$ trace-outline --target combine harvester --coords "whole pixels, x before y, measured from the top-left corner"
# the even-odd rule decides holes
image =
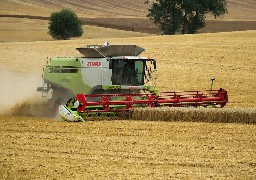
[[[90,116],[114,116],[121,112],[132,112],[133,108],[140,107],[160,107],[164,106],[177,107],[202,107],[221,108],[225,106],[228,101],[227,91],[221,88],[218,90],[212,90],[212,86],[210,90],[200,91],[183,91],[165,92],[159,93],[155,88],[155,83],[157,78],[156,61],[153,59],[139,56],[145,49],[135,45],[110,45],[106,42],[103,46],[95,45],[82,47],[77,49],[84,57],[60,57],[48,59],[43,71],[43,86],[38,88],[38,91],[42,91],[42,97],[48,97],[51,90],[51,100],[55,109],[57,108],[63,120],[68,121],[82,121]],[[212,85],[214,80],[212,78]]]

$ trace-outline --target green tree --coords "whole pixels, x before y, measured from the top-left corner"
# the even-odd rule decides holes
[[[180,29],[182,22],[182,10],[180,6],[180,0],[155,0],[157,1],[152,3],[152,7],[148,9],[149,13],[147,16],[148,18],[154,22],[154,23],[159,25],[159,27],[163,32],[163,34],[173,34]],[[147,3],[149,3],[149,1],[144,2]]]
[[[211,14],[216,18],[226,13],[227,13],[227,5],[226,0],[157,0],[152,2],[152,6],[148,9],[149,13],[148,13],[147,17],[151,20],[156,24],[158,24],[160,28],[163,32],[163,34],[174,34],[177,32],[184,34],[188,33],[192,34],[196,33],[198,29],[205,27],[205,17],[207,13]],[[148,4],[150,3],[148,0],[144,2]]]
[[[80,21],[77,16],[72,10],[67,9],[63,9],[59,12],[53,12],[51,15],[48,28],[49,30],[49,32],[48,33],[55,39],[61,40],[59,39],[65,40],[69,39],[72,37],[78,37],[82,36],[83,32],[82,26]]]

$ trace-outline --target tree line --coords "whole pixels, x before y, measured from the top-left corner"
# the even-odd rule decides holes
[[[173,35],[177,33],[182,34],[193,34],[197,32],[201,28],[205,27],[205,22],[206,14],[212,14],[216,18],[227,13],[227,4],[226,0],[155,0],[151,2],[150,0],[147,0],[143,3],[151,5],[149,6],[147,17],[156,24],[157,24],[164,34]],[[55,39],[69,39],[72,37],[78,37],[82,36],[83,32],[82,24],[74,11],[67,9],[63,9],[59,12],[53,12],[51,15],[48,28],[49,30],[48,34],[49,34]]]
[[[148,10],[149,12],[147,17],[155,23],[159,25],[159,27],[163,32],[163,34],[167,34],[172,35],[177,33],[186,34],[193,34],[197,32],[201,28],[205,27],[205,20],[206,14],[212,14],[216,18],[227,13],[227,4],[226,0],[156,0],[152,2],[146,0],[144,4],[151,4],[151,6]]]

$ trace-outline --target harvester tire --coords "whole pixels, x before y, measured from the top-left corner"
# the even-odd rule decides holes
[[[63,104],[64,102],[65,101],[61,98],[59,97],[54,101],[53,105],[53,109],[52,107],[53,111],[54,112],[52,112],[55,117],[56,113],[57,115],[59,111],[59,106]]]

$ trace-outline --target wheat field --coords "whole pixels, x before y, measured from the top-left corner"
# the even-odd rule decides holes
[[[160,91],[172,90],[205,89],[209,88],[211,75],[216,77],[215,88],[222,87],[228,90],[230,100],[224,112],[236,112],[231,115],[218,113],[211,110],[196,110],[186,110],[190,115],[179,110],[170,109],[159,115],[158,109],[148,112],[147,116],[141,111],[135,111],[134,120],[113,120],[104,118],[99,121],[93,119],[85,123],[64,123],[48,117],[40,118],[34,114],[43,110],[34,106],[23,106],[26,111],[33,113],[25,116],[0,115],[0,147],[0,179],[7,179],[117,179],[236,179],[256,179],[255,125],[250,125],[245,123],[255,123],[255,63],[256,31],[241,32],[191,35],[175,36],[153,36],[126,38],[77,39],[68,41],[6,42],[0,43],[2,57],[0,61],[1,73],[1,110],[5,109],[4,113],[8,112],[12,106],[19,102],[28,102],[29,98],[37,101],[35,89],[41,82],[41,73],[46,56],[79,56],[75,49],[86,44],[103,44],[106,40],[113,44],[136,44],[143,47],[147,50],[143,55],[156,59],[158,64],[158,75],[157,86]],[[245,118],[245,122],[238,117],[247,117],[247,111],[251,119]],[[237,123],[229,123],[234,121],[231,116],[238,118]],[[201,122],[181,122],[183,121],[203,121]],[[216,121],[220,123],[206,123]]]
[[[256,108],[223,108],[219,109],[203,108],[186,108],[164,107],[160,108],[139,108],[135,109],[132,113],[132,119],[148,121],[164,121],[193,122],[197,122],[218,123],[239,123],[256,124]]]
[[[3,179],[255,179],[256,158],[255,147],[255,125],[206,123],[135,121],[92,121],[84,123],[64,123],[48,119],[36,119],[32,117],[21,117],[18,119],[12,116],[0,116],[0,133],[1,137],[0,142],[1,147],[0,152],[0,178]]]
[[[255,62],[256,53],[255,49],[256,45],[256,31],[246,31],[244,32],[222,33],[190,35],[166,36],[153,36],[125,38],[117,38],[81,39],[66,41],[51,41],[0,43],[1,53],[2,56],[0,62],[2,69],[29,74],[36,74],[40,77],[42,72],[42,68],[46,60],[46,57],[61,56],[81,56],[75,48],[90,44],[102,44],[107,41],[111,44],[136,44],[146,49],[142,56],[150,57],[156,59],[158,71],[157,86],[160,91],[187,90],[202,90],[210,88],[210,77],[216,77],[214,88],[217,89],[221,87],[227,90],[229,95],[229,102],[227,107],[256,107],[256,100],[254,96],[256,93],[256,85],[255,81],[256,75],[256,60]]]
[[[86,33],[83,37],[66,41],[53,41],[47,34],[47,21],[32,19],[0,18],[0,108],[0,179],[256,179],[256,140],[256,96],[256,30],[224,33],[209,33],[192,35],[162,36],[151,34],[124,31],[88,26],[84,27]],[[75,48],[91,44],[102,44],[107,41],[111,44],[135,44],[147,49],[142,55],[156,59],[158,72],[157,87],[161,91],[210,89],[210,77],[216,77],[214,88],[225,88],[229,95],[229,102],[224,109],[193,109],[173,108],[151,109],[135,109],[132,115],[132,119],[112,118],[93,118],[84,123],[64,123],[55,118],[49,116],[45,108],[51,108],[46,104],[42,103],[41,94],[36,92],[36,88],[42,84],[41,73],[47,57],[60,56],[81,56]],[[95,1],[90,5],[78,0],[72,1],[24,1],[15,1],[6,0],[1,1],[0,14],[20,14],[42,16],[48,16],[51,12],[66,6],[77,10],[80,17],[119,17],[124,18],[144,17],[146,10],[144,4],[138,6],[139,0],[127,1],[125,5],[120,5],[120,1]],[[230,1],[230,13],[222,20],[255,20],[255,0]],[[116,13],[112,13],[114,8]]]

